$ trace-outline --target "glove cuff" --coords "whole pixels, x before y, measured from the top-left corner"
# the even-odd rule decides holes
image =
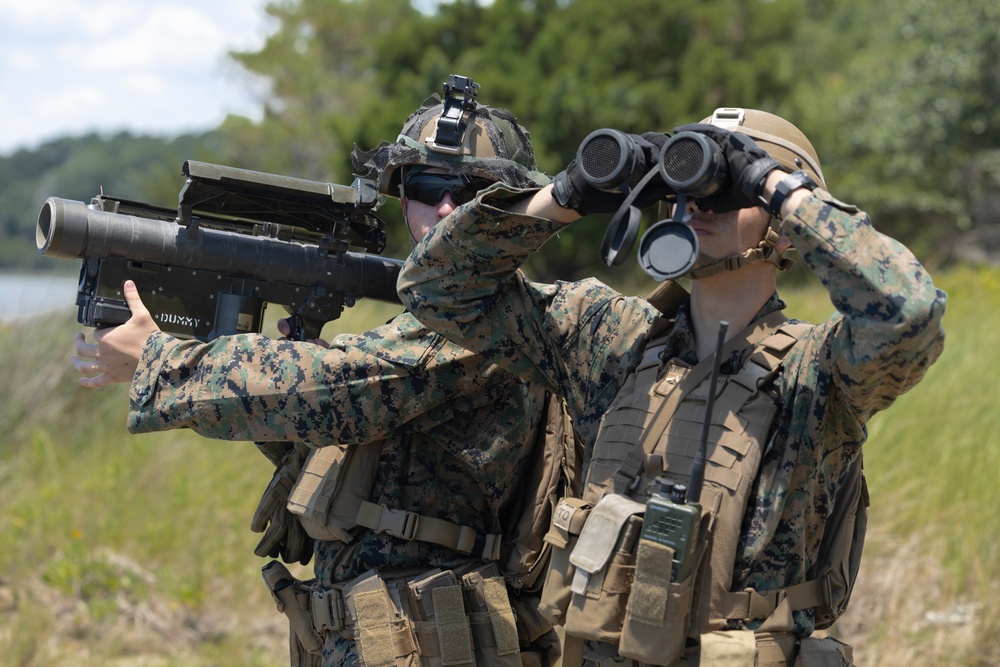
[[[759,203],[766,207],[768,203],[762,201],[761,196],[766,178],[769,173],[775,169],[783,169],[777,161],[770,157],[764,157],[751,163],[742,174],[742,180],[740,184],[742,191],[751,201]]]
[[[560,207],[575,210],[575,207],[571,201],[573,198],[573,189],[566,171],[562,171],[556,175],[553,181],[552,196],[554,200]],[[576,202],[577,206],[580,203]]]
[[[812,191],[818,187],[817,183],[803,170],[798,170],[781,180],[777,185],[768,205],[769,211],[774,218],[781,219],[780,213],[781,208],[788,196],[795,190],[804,187]]]

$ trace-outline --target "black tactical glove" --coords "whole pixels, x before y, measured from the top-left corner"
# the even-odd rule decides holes
[[[671,188],[665,183],[658,167],[660,153],[663,146],[671,136],[669,133],[655,132],[646,132],[639,136],[630,135],[642,149],[646,160],[647,170],[655,170],[656,174],[645,186],[642,192],[633,204],[638,207],[643,208],[675,194]]]
[[[617,192],[610,192],[598,189],[590,185],[575,158],[567,166],[565,170],[557,174],[553,180],[553,197],[560,207],[573,209],[582,216],[600,213],[612,213],[618,210],[627,195]]]
[[[675,128],[674,134],[685,131],[703,134],[718,144],[728,165],[728,180],[717,193],[707,197],[698,198],[699,205],[717,213],[758,206],[766,206],[760,197],[767,174],[776,169],[783,169],[779,163],[772,158],[747,135],[707,124],[697,123]]]
[[[627,192],[603,190],[591,185],[586,178],[584,171],[575,159],[553,179],[553,195],[557,203],[564,208],[571,208],[584,216],[599,213],[612,213],[618,210],[627,197]],[[665,133],[648,132],[641,135],[629,134],[625,135],[640,151],[641,155],[630,177],[624,180],[634,185],[651,170],[657,169],[660,149],[670,135]],[[672,193],[657,173],[632,204],[642,208]]]

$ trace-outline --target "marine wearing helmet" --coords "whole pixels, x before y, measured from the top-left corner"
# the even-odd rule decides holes
[[[420,166],[439,169],[449,174],[484,179],[491,183],[500,181],[515,187],[538,187],[549,183],[549,178],[537,170],[528,132],[507,109],[480,104],[476,100],[478,85],[469,77],[451,75],[443,87],[444,96],[435,93],[409,116],[395,142],[384,142],[368,152],[355,147],[351,159],[356,169],[376,170],[379,174],[378,190],[386,196],[399,197],[403,168]]]
[[[802,131],[792,123],[774,114],[760,110],[731,107],[722,107],[715,110],[712,115],[702,120],[702,123],[741,133],[749,137],[787,172],[804,171],[820,189],[827,189],[816,150]],[[782,270],[788,270],[795,263],[783,255],[791,246],[786,242],[781,242],[780,221],[773,215],[764,236],[758,244],[735,256],[704,262],[686,274],[690,278],[704,278],[725,270],[735,270],[744,265],[759,261],[768,261]]]

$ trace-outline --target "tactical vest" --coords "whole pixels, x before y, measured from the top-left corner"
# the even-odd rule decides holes
[[[687,485],[705,420],[711,358],[693,367],[676,360],[660,361],[672,321],[663,319],[654,324],[643,358],[604,416],[581,499],[561,499],[546,539],[555,547],[542,595],[542,614],[566,630],[565,664],[580,664],[572,652],[573,638],[610,643],[621,657],[662,666],[683,657],[694,639],[702,641],[702,665],[707,658],[705,638],[736,623],[769,618],[781,606],[781,630],[791,630],[791,609],[833,608],[842,613],[861,556],[859,543],[852,572],[844,574],[848,582],[830,595],[830,576],[764,595],[752,590],[730,592],[742,523],[776,409],[776,400],[768,391],[785,355],[810,325],[788,323],[778,312],[759,321],[727,343],[722,359],[739,348],[742,362],[735,374],[720,375],[707,432],[707,463],[700,495],[700,514],[690,536],[694,544],[690,574],[679,576],[673,547],[643,537],[643,515],[658,478]],[[855,532],[865,526],[854,523],[854,511],[834,530],[834,560],[839,568],[854,556]],[[754,664],[752,638],[748,664]]]
[[[358,446],[333,445],[311,450],[288,497],[286,508],[299,519],[308,535],[319,541],[350,541],[352,529],[360,526],[404,540],[419,540],[443,546],[473,558],[497,562],[509,585],[516,591],[532,589],[542,574],[551,546],[543,539],[558,498],[579,492],[580,465],[575,434],[564,401],[547,392],[545,417],[539,426],[526,475],[521,481],[522,493],[511,494],[518,505],[511,514],[518,519],[501,534],[480,535],[474,528],[433,517],[376,504],[369,500],[383,448],[382,442]],[[416,433],[414,447],[425,436]]]

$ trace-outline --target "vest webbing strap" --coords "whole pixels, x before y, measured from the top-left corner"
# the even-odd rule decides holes
[[[700,384],[711,371],[715,355],[714,352],[697,364],[681,381],[676,390],[669,395],[658,410],[650,426],[645,431],[642,437],[626,458],[611,480],[610,488],[625,490],[640,472],[644,459],[642,452],[649,452],[662,434],[685,396]],[[787,319],[781,311],[775,311],[751,324],[733,338],[726,342],[722,350],[722,358],[726,357],[735,350],[748,347],[756,343],[765,335],[774,331]],[[623,481],[625,485],[619,486]]]
[[[356,520],[357,524],[380,533],[385,533],[401,539],[424,541],[446,547],[464,555],[470,555],[494,562],[500,558],[502,535],[496,534],[481,534],[469,527],[460,525],[449,521],[398,509],[392,509],[367,501],[362,501]]]
[[[752,589],[730,593],[719,601],[719,611],[726,619],[748,621],[767,618],[786,597],[793,611],[809,609],[828,603],[829,596],[825,592],[825,577],[817,580],[811,580],[785,588],[761,594]]]

